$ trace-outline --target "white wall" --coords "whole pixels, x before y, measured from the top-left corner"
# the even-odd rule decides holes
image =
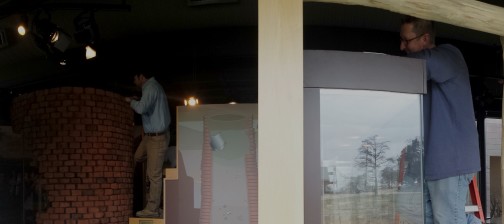
[[[501,147],[502,119],[485,118],[485,144],[486,156],[485,160],[486,168],[485,166],[486,180],[486,208],[487,206],[486,217],[490,216],[490,202],[491,186],[500,186],[500,180],[495,179],[495,175],[498,175],[500,178],[500,169],[496,169],[492,170],[492,174],[495,174],[493,179],[491,176],[490,165],[491,167],[490,157],[501,157]]]

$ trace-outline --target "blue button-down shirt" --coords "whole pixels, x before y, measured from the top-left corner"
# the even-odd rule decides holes
[[[168,131],[169,126],[171,121],[166,95],[161,85],[156,81],[154,77],[151,77],[143,84],[142,89],[142,96],[140,100],[141,101],[133,100],[129,103],[131,107],[136,113],[141,114],[142,118],[143,126],[145,133],[158,133]]]

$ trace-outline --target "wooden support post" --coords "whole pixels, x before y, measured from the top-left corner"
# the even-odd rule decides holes
[[[277,224],[281,223],[300,224],[304,223],[303,170],[303,0],[258,0],[259,17],[258,40],[259,55],[258,64],[258,156],[259,224]]]
[[[420,18],[436,21],[489,33],[504,37],[504,8],[479,1],[473,0],[372,0],[305,0],[305,2],[316,2],[335,3],[349,5],[358,5],[382,9],[406,15],[410,15]]]

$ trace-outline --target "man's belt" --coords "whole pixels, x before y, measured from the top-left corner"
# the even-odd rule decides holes
[[[164,135],[167,133],[165,132],[160,132],[158,133],[144,133],[145,136],[159,136]]]

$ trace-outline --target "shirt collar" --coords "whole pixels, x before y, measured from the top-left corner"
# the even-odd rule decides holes
[[[155,78],[153,77],[149,78],[142,86],[142,90],[144,90],[144,88],[154,82],[155,82]]]

